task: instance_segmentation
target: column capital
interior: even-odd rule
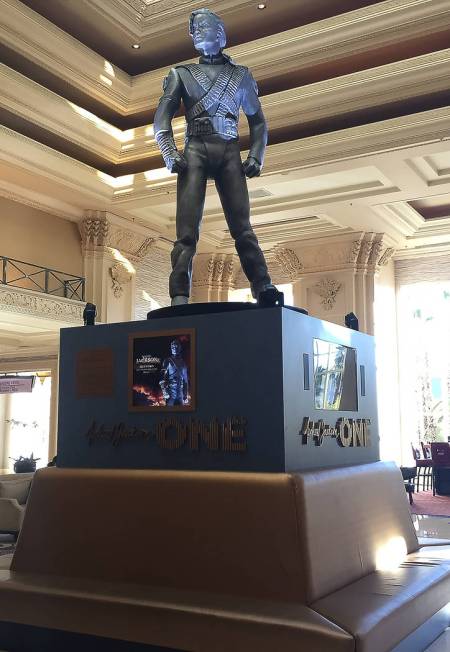
[[[83,219],[78,223],[82,244],[83,253],[89,254],[89,252],[114,253],[113,250],[117,250],[131,262],[138,263],[145,258],[151,248],[156,242],[158,236],[143,226],[130,222],[111,213],[103,211],[86,210]]]
[[[238,258],[235,254],[212,254],[197,254],[194,260],[194,267],[192,283],[192,295],[194,301],[210,301],[227,300],[229,291],[234,289],[236,276],[240,270],[240,266]]]

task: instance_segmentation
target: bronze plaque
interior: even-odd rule
[[[98,348],[96,349],[84,349],[78,352],[76,356],[76,393],[78,398],[85,397],[109,397],[113,395],[114,384],[113,371],[113,350],[110,348]]]

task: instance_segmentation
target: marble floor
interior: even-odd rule
[[[412,516],[414,526],[420,543],[426,543],[426,539],[435,539],[450,540],[450,517],[419,515],[413,515]]]
[[[443,517],[420,515],[412,515],[414,526],[420,542],[424,544],[427,540],[435,539],[450,540],[450,517]],[[424,652],[450,652],[450,628],[449,628]]]

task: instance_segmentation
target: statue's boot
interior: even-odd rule
[[[171,304],[172,306],[183,305],[188,304],[189,300],[189,297],[182,295],[177,295],[173,297],[172,296]]]
[[[259,305],[263,307],[282,306],[284,305],[284,294],[277,289],[273,284],[268,284],[262,287],[257,294],[257,301]]]

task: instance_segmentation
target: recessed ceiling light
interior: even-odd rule
[[[260,10],[262,10],[266,8],[268,6],[264,3],[261,3],[257,5],[257,8]]]
[[[141,45],[140,47],[140,44],[136,43],[134,45],[133,43],[131,47],[133,47],[131,48],[138,50],[136,49],[140,49]]]

